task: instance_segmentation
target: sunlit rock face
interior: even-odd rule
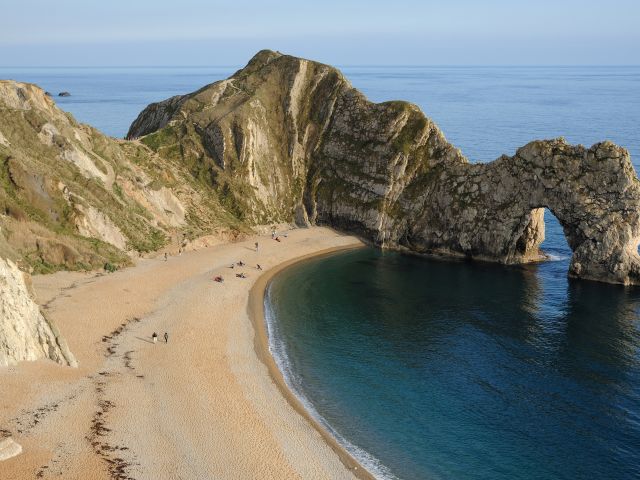
[[[513,157],[504,156],[487,164],[471,164],[457,148],[448,143],[439,128],[414,105],[399,101],[374,104],[353,88],[339,71],[326,65],[269,51],[261,51],[241,70],[228,79],[206,86],[191,94],[149,105],[132,124],[128,137],[138,138],[158,152],[179,152],[182,162],[216,191],[229,211],[252,224],[291,220],[301,224],[325,224],[361,236],[382,247],[433,255],[459,256],[505,263],[520,263],[540,259],[539,246],[544,238],[543,207],[549,208],[560,221],[573,253],[570,276],[623,284],[640,283],[637,247],[640,236],[640,186],[627,151],[606,141],[589,148],[568,145],[563,139],[534,141],[519,149]]]
[[[0,258],[0,367],[11,365],[21,361],[35,360],[47,358],[64,365],[76,366],[76,361],[53,325],[46,320],[33,300],[26,284],[24,275],[13,262]]]

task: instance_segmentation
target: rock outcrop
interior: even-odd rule
[[[0,367],[10,365],[21,361],[47,358],[64,365],[76,366],[76,361],[53,325],[49,323],[41,313],[38,306],[33,300],[28,288],[23,274],[14,263],[0,258]]]
[[[539,259],[539,246],[544,238],[543,208],[551,210],[562,225],[573,255],[569,273],[575,277],[624,284],[640,284],[640,260],[637,249],[640,238],[640,185],[626,150],[607,141],[588,148],[569,145],[562,139],[533,142],[519,149],[513,157],[504,156],[487,164],[472,164],[415,105],[398,101],[374,104],[353,88],[339,71],[326,65],[269,51],[261,51],[241,70],[228,79],[207,86],[191,94],[176,97],[148,106],[133,123],[127,137],[140,139],[160,155],[174,154],[198,177],[212,186],[227,209],[248,224],[295,220],[301,224],[326,224],[360,235],[381,246],[424,254],[456,256],[506,263],[519,263]]]
[[[8,438],[0,439],[0,461],[8,460],[8,459],[16,456],[22,453],[22,447],[17,443],[10,437]]]

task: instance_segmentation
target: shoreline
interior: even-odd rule
[[[370,479],[375,478],[305,411],[285,385],[269,352],[265,325],[257,322],[255,313],[263,307],[261,294],[271,278],[286,267],[311,257],[363,246],[359,239],[320,227],[292,230],[282,244],[260,235],[162,259],[142,259],[135,266],[109,274],[66,272],[34,277],[34,290],[44,314],[58,327],[79,362],[79,368],[62,367],[50,361],[23,362],[0,371],[0,379],[5,391],[0,409],[0,434],[11,437],[24,448],[19,456],[0,462],[0,478],[93,478],[101,480],[125,477],[140,480],[186,478]],[[150,339],[152,332],[169,332],[169,341],[155,344]],[[248,265],[241,270],[230,270],[230,264],[241,259]],[[212,281],[217,274],[226,277],[223,284]],[[236,278],[236,273],[246,270],[247,279]],[[253,248],[254,241],[260,241],[260,253]],[[265,271],[255,269],[259,262]]]
[[[258,278],[250,290],[248,299],[247,312],[255,331],[254,342],[254,347],[257,357],[267,367],[270,376],[287,402],[321,435],[324,440],[338,456],[343,464],[360,480],[376,480],[374,476],[338,442],[336,438],[316,420],[286,383],[285,379],[270,351],[269,344],[269,338],[266,323],[264,304],[267,289],[272,279],[285,269],[308,260],[331,255],[335,253],[363,248],[363,245],[351,245],[353,246],[333,247],[286,261],[273,267]]]

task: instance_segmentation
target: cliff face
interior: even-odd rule
[[[543,207],[549,208],[561,223],[573,254],[570,270],[572,276],[615,283],[640,284],[640,258],[636,250],[640,239],[640,186],[627,151],[606,141],[589,148],[568,145],[561,139],[533,142],[519,149],[513,157],[504,156],[488,164],[472,164],[446,140],[441,131],[416,106],[403,102],[370,103],[333,67],[264,50],[231,78],[207,86],[196,92],[148,106],[130,127],[128,138],[139,138],[161,156],[172,155],[215,190],[226,208],[244,222],[255,223],[296,220],[299,224],[320,223],[359,234],[382,247],[408,250],[418,253],[466,257],[505,263],[521,263],[539,258],[538,248],[544,237]]]
[[[43,316],[33,300],[27,287],[23,273],[11,262],[0,258],[0,367],[14,364],[20,361],[48,358],[64,365],[76,366],[76,361],[57,331]]]
[[[10,81],[0,81],[0,255],[18,261],[25,269],[43,273],[59,270],[100,268],[107,263],[117,266],[129,264],[129,255],[158,249],[173,237],[192,238],[210,232],[216,227],[240,230],[245,229],[234,217],[226,212],[210,188],[198,182],[188,170],[168,156],[160,157],[142,144],[113,139],[88,126],[77,123],[70,115],[63,112],[37,86]]]

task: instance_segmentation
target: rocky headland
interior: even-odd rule
[[[539,247],[544,239],[544,207],[548,208],[559,219],[573,254],[569,274],[574,277],[630,285],[640,283],[640,260],[637,249],[640,238],[640,184],[626,150],[607,141],[588,148],[569,145],[562,139],[532,141],[513,154],[486,164],[472,163],[446,139],[438,127],[413,104],[397,101],[374,104],[357,91],[338,70],[326,65],[269,51],[261,51],[241,70],[228,79],[217,82],[188,95],[176,97],[148,106],[133,123],[127,137],[139,138],[160,155],[177,156],[180,162],[198,169],[198,175],[207,179],[231,212],[249,224],[294,220],[300,225],[321,224],[357,234],[382,247],[433,255],[456,256],[511,264],[540,259]]]

